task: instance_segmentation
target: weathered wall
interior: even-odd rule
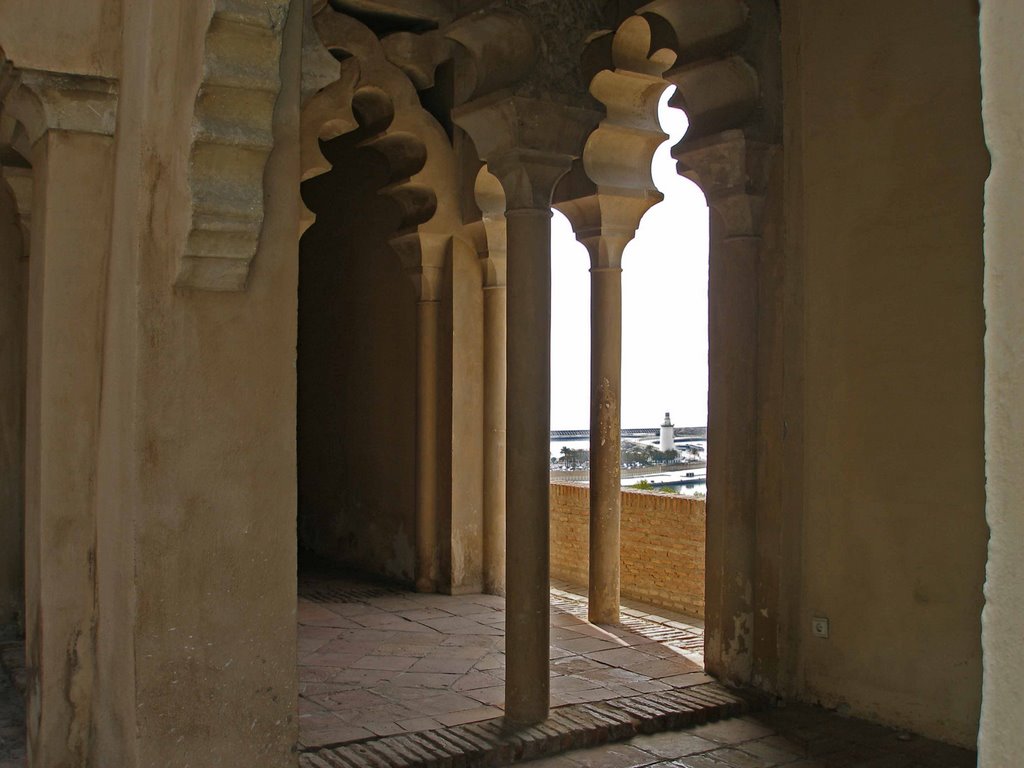
[[[644,491],[623,491],[622,496],[621,527],[621,596],[702,618],[704,614],[705,502],[672,494]],[[552,483],[550,496],[551,528],[551,576],[580,585],[588,584],[590,491],[586,486]]]
[[[115,78],[121,70],[121,0],[87,0],[71,3],[60,0],[36,0],[28,5],[21,0],[0,0],[0,17],[3,21],[2,39],[0,43],[9,59],[22,69],[31,69]]]
[[[209,22],[208,4],[127,4],[125,61],[118,117],[114,218],[107,280],[96,538],[98,620],[92,763],[111,766],[294,765],[296,760],[295,361],[298,201],[298,101],[301,4],[293,4],[280,63],[283,84],[274,118],[275,147],[264,174],[266,218],[246,291],[222,293],[174,288],[190,210],[184,186],[202,39]]]
[[[981,674],[980,621],[985,555],[983,436],[982,187],[989,167],[981,132],[978,27],[975,4],[964,0],[840,3],[788,0],[783,3],[787,121],[787,209],[803,213],[789,223],[804,277],[802,438],[805,450],[803,496],[801,655],[803,696],[958,744],[973,745],[977,732]],[[811,637],[811,616],[827,616],[832,623],[829,640]]]
[[[396,211],[378,191],[387,181],[386,170],[379,155],[357,149],[358,135],[336,138],[325,151],[336,169],[303,185],[306,203],[319,217],[302,238],[300,249],[298,380],[299,529],[301,545],[342,565],[407,582],[412,581],[415,522],[416,350],[416,301],[414,287],[387,241],[397,228]]]
[[[1024,187],[1024,144],[1021,140],[1021,127],[1024,123],[1024,51],[1020,44],[1024,23],[1024,5],[1013,0],[986,0],[982,4],[981,42],[983,106],[986,138],[992,158],[992,171],[986,186],[985,223],[986,383],[986,430],[987,516],[991,531],[982,637],[984,656],[983,700],[979,738],[979,766],[997,768],[1017,763],[1024,752],[1022,685],[1024,681],[1024,530],[1024,295],[1024,261],[1024,222],[1021,217],[1021,191]]]
[[[0,635],[12,629],[24,615],[24,557],[23,552],[24,492],[25,412],[26,295],[28,263],[25,257],[16,204],[10,190],[0,181]]]

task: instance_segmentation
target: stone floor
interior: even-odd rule
[[[503,715],[504,649],[504,599],[488,595],[455,596],[413,593],[336,580],[305,580],[300,588],[299,627],[300,744],[305,749],[358,741],[373,737],[425,731],[494,719]],[[595,626],[586,621],[586,600],[566,584],[554,584],[551,593],[551,701],[553,708],[687,688],[711,681],[702,672],[703,629],[701,621],[631,603],[624,606],[622,627]]]
[[[24,710],[21,696],[15,689],[5,667],[0,672],[0,768],[21,768],[25,762],[25,737]],[[0,658],[7,660],[6,647],[0,645]],[[16,650],[21,653],[21,646],[17,643]],[[11,650],[15,650],[13,643]]]
[[[596,627],[585,622],[585,599],[566,584],[552,587],[552,702],[556,709],[547,724],[509,735],[501,727],[501,707],[503,603],[494,597],[419,595],[353,581],[304,580],[299,605],[300,734],[304,747],[302,766],[461,765],[498,765],[575,746],[632,738],[528,762],[529,768],[638,768],[649,765],[697,768],[963,768],[977,764],[975,753],[804,705],[776,708],[675,731],[681,724],[723,718],[746,710],[746,705],[701,673],[701,622],[626,603],[622,627]],[[23,704],[7,675],[0,674],[0,768],[21,768],[25,763]],[[0,646],[4,669],[20,681],[22,648]],[[401,751],[410,745],[420,750],[419,755]],[[338,743],[337,750],[316,747]]]
[[[637,768],[644,766],[691,768],[858,768],[975,768],[977,753],[895,731],[854,718],[844,718],[815,707],[799,706],[764,711],[753,715],[685,729],[637,736],[629,740],[524,763],[524,768]]]

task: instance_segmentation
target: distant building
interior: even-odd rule
[[[666,452],[674,449],[674,426],[671,422],[670,417],[670,413],[666,411],[664,421],[660,429],[660,451]]]

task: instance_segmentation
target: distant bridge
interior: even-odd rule
[[[590,434],[589,428],[581,430],[551,430],[550,435],[550,440],[589,440]],[[707,436],[707,427],[675,427],[674,432],[676,438],[699,440],[705,440]],[[653,427],[649,428],[624,428],[620,430],[620,435],[624,438],[648,438],[660,436],[660,427]]]

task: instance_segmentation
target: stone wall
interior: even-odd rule
[[[704,614],[704,561],[705,502],[673,494],[645,491],[624,491],[622,495],[621,544],[621,595],[630,598],[702,618]],[[552,483],[551,488],[551,569],[553,577],[581,585],[588,584],[588,551],[589,487]]]

